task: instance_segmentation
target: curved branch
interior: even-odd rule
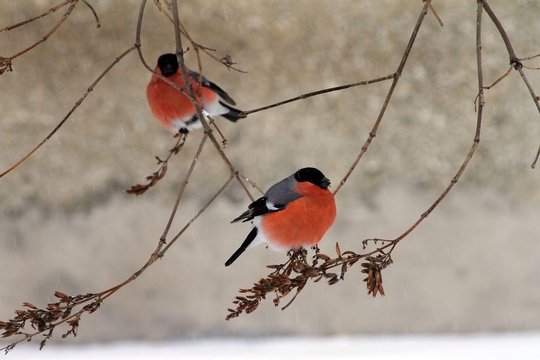
[[[94,89],[97,85],[112,68],[123,58],[132,51],[136,49],[136,46],[132,46],[123,52],[118,56],[114,60],[96,79],[87,89],[87,91],[78,99],[74,105],[68,112],[64,117],[48,135],[38,144],[29,152],[22,158],[9,168],[4,171],[0,174],[0,178],[6,175],[16,168],[25,161],[31,156],[49,140],[50,140],[55,133],[59,130],[86,98]]]
[[[393,75],[393,81],[377,119],[367,139],[353,163],[334,191],[335,196],[346,182],[360,161],[363,156],[367,151],[372,141],[375,137],[379,126],[383,118],[394,91],[399,81],[401,75],[413,46],[428,9],[428,5],[425,3],[419,16],[399,65],[396,71]]]
[[[72,3],[67,10],[62,16],[58,23],[57,22],[50,31],[39,40],[35,43],[23,50],[18,53],[7,58],[10,61],[22,55],[31,50],[40,44],[44,42],[57,31],[60,26],[65,22],[77,4],[78,0],[69,0],[59,5],[61,7],[68,3]],[[17,27],[23,25],[31,21],[33,21],[49,14],[57,10],[50,11],[35,18],[29,19],[30,21],[14,25]]]

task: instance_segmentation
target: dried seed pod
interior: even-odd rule
[[[23,306],[33,309],[36,309],[37,311],[37,307],[32,304],[28,302],[23,302]]]
[[[328,285],[333,285],[341,280],[340,279],[336,274],[334,277],[333,277],[329,280],[328,281]]]
[[[330,260],[330,257],[327,255],[320,253],[318,255],[317,253],[317,258],[327,261],[328,260]]]
[[[54,296],[59,298],[61,299],[65,299],[70,297],[64,293],[59,291],[55,291]]]

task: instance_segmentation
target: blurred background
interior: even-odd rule
[[[284,261],[285,255],[260,247],[250,250],[228,269],[222,265],[250,231],[249,224],[229,224],[250,202],[238,184],[234,184],[200,217],[158,263],[105,302],[97,312],[83,317],[78,337],[69,343],[127,340],[156,340],[238,336],[454,333],[540,330],[540,191],[538,171],[530,168],[540,142],[540,116],[519,74],[513,73],[487,93],[480,147],[461,180],[447,198],[394,252],[394,264],[383,272],[386,297],[368,297],[360,266],[353,267],[345,281],[331,287],[322,282],[309,285],[285,312],[275,308],[269,298],[255,313],[224,321],[236,293],[268,273],[265,265]],[[133,52],[114,67],[51,140],[20,167],[0,180],[0,320],[8,320],[25,300],[41,307],[54,300],[55,289],[71,295],[102,291],[126,279],[147,261],[166,225],[179,187],[203,133],[193,131],[184,150],[170,161],[167,177],[140,198],[122,192],[157,169],[154,156],[165,156],[176,140],[154,119],[145,101],[145,87],[151,76]],[[350,179],[337,195],[338,219],[321,243],[322,251],[332,255],[336,240],[344,250],[361,251],[363,238],[395,238],[413,224],[447,186],[472,145],[476,123],[474,102],[477,92],[475,45],[476,2],[464,1],[434,3],[445,25],[441,28],[432,14],[427,16],[376,138]],[[203,54],[203,73],[235,98],[240,109],[249,110],[315,90],[388,75],[397,68],[422,6],[421,1],[226,1],[180,2],[180,19],[195,41],[214,50],[219,58],[229,54],[242,72],[232,71]],[[103,25],[97,30],[91,11],[81,3],[53,37],[13,62],[13,71],[0,76],[0,171],[7,169],[47,135],[66,114],[99,74],[123,51],[133,45],[140,0],[125,1],[91,1]],[[303,166],[318,166],[337,186],[364,144],[387,94],[390,81],[314,97],[252,115],[236,124],[216,118],[229,144],[225,152],[235,166],[264,189]],[[540,2],[492,0],[491,5],[509,34],[518,57],[540,53]],[[229,171],[211,145],[203,151],[170,233],[175,235],[227,179]],[[175,51],[173,26],[149,1],[142,26],[142,52],[152,67],[160,54]],[[62,10],[26,26],[1,34],[0,56],[9,57],[41,38],[61,18]],[[508,55],[495,28],[486,16],[483,37],[484,80],[489,85],[508,69]],[[0,28],[42,13],[53,4],[44,0],[8,1],[0,2]],[[540,92],[539,73],[527,70],[532,86]],[[185,56],[188,66],[196,68],[196,54],[190,49]]]

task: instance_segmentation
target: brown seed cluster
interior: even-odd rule
[[[1,75],[5,72],[9,72],[13,71],[11,59],[0,57],[0,75]]]
[[[30,303],[26,302],[22,303],[25,309],[15,311],[16,315],[14,318],[6,322],[0,320],[0,329],[4,338],[16,335],[20,335],[29,341],[33,338],[33,334],[23,331],[28,322],[31,327],[39,333],[43,333],[44,338],[40,343],[40,350],[46,345],[47,340],[53,336],[53,332],[56,326],[65,323],[70,327],[62,336],[63,339],[70,335],[75,337],[77,334],[80,317],[83,312],[92,313],[100,308],[101,298],[96,294],[90,294],[73,296],[69,296],[56,290],[54,296],[60,299],[57,303],[48,303],[45,309],[41,309]],[[13,349],[19,340],[5,347],[4,349],[6,353]],[[77,313],[72,314],[74,307],[86,303]]]
[[[294,295],[288,303],[281,308],[286,309],[296,298],[310,280],[317,282],[324,278],[328,285],[333,285],[343,280],[348,269],[362,259],[368,260],[362,264],[363,272],[368,274],[367,282],[368,286],[368,293],[374,296],[378,293],[384,295],[382,284],[381,270],[391,263],[391,257],[387,254],[380,254],[376,256],[361,255],[351,251],[346,251],[342,253],[338,243],[336,243],[336,251],[337,257],[333,258],[320,252],[318,247],[313,247],[314,253],[309,262],[306,249],[288,252],[289,260],[283,264],[266,266],[274,271],[248,289],[239,289],[240,294],[233,302],[237,307],[228,309],[229,313],[225,320],[229,320],[237,317],[244,313],[249,314],[256,310],[261,302],[270,294],[274,295],[273,304],[278,307],[282,299],[294,291]]]
[[[153,174],[146,177],[145,180],[149,182],[145,184],[136,184],[125,190],[126,193],[133,195],[140,195],[144,194],[147,190],[154,186],[166,175],[168,163],[169,159],[174,155],[178,154],[182,148],[185,143],[187,136],[188,135],[179,133],[174,136],[179,138],[176,144],[173,148],[169,150],[169,155],[164,159],[159,158],[161,157],[156,156],[157,164],[161,166]]]
[[[383,297],[385,294],[383,284],[381,271],[385,268],[392,263],[391,257],[388,255],[384,255],[380,254],[374,257],[368,257],[366,262],[362,263],[362,268],[363,268],[361,272],[367,274],[367,277],[362,281],[366,282],[367,287],[368,291],[368,295],[372,294],[374,298],[379,292]]]

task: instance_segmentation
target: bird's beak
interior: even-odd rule
[[[325,178],[322,179],[321,183],[322,187],[326,189],[327,188],[329,187],[331,183],[329,179],[325,177]]]

